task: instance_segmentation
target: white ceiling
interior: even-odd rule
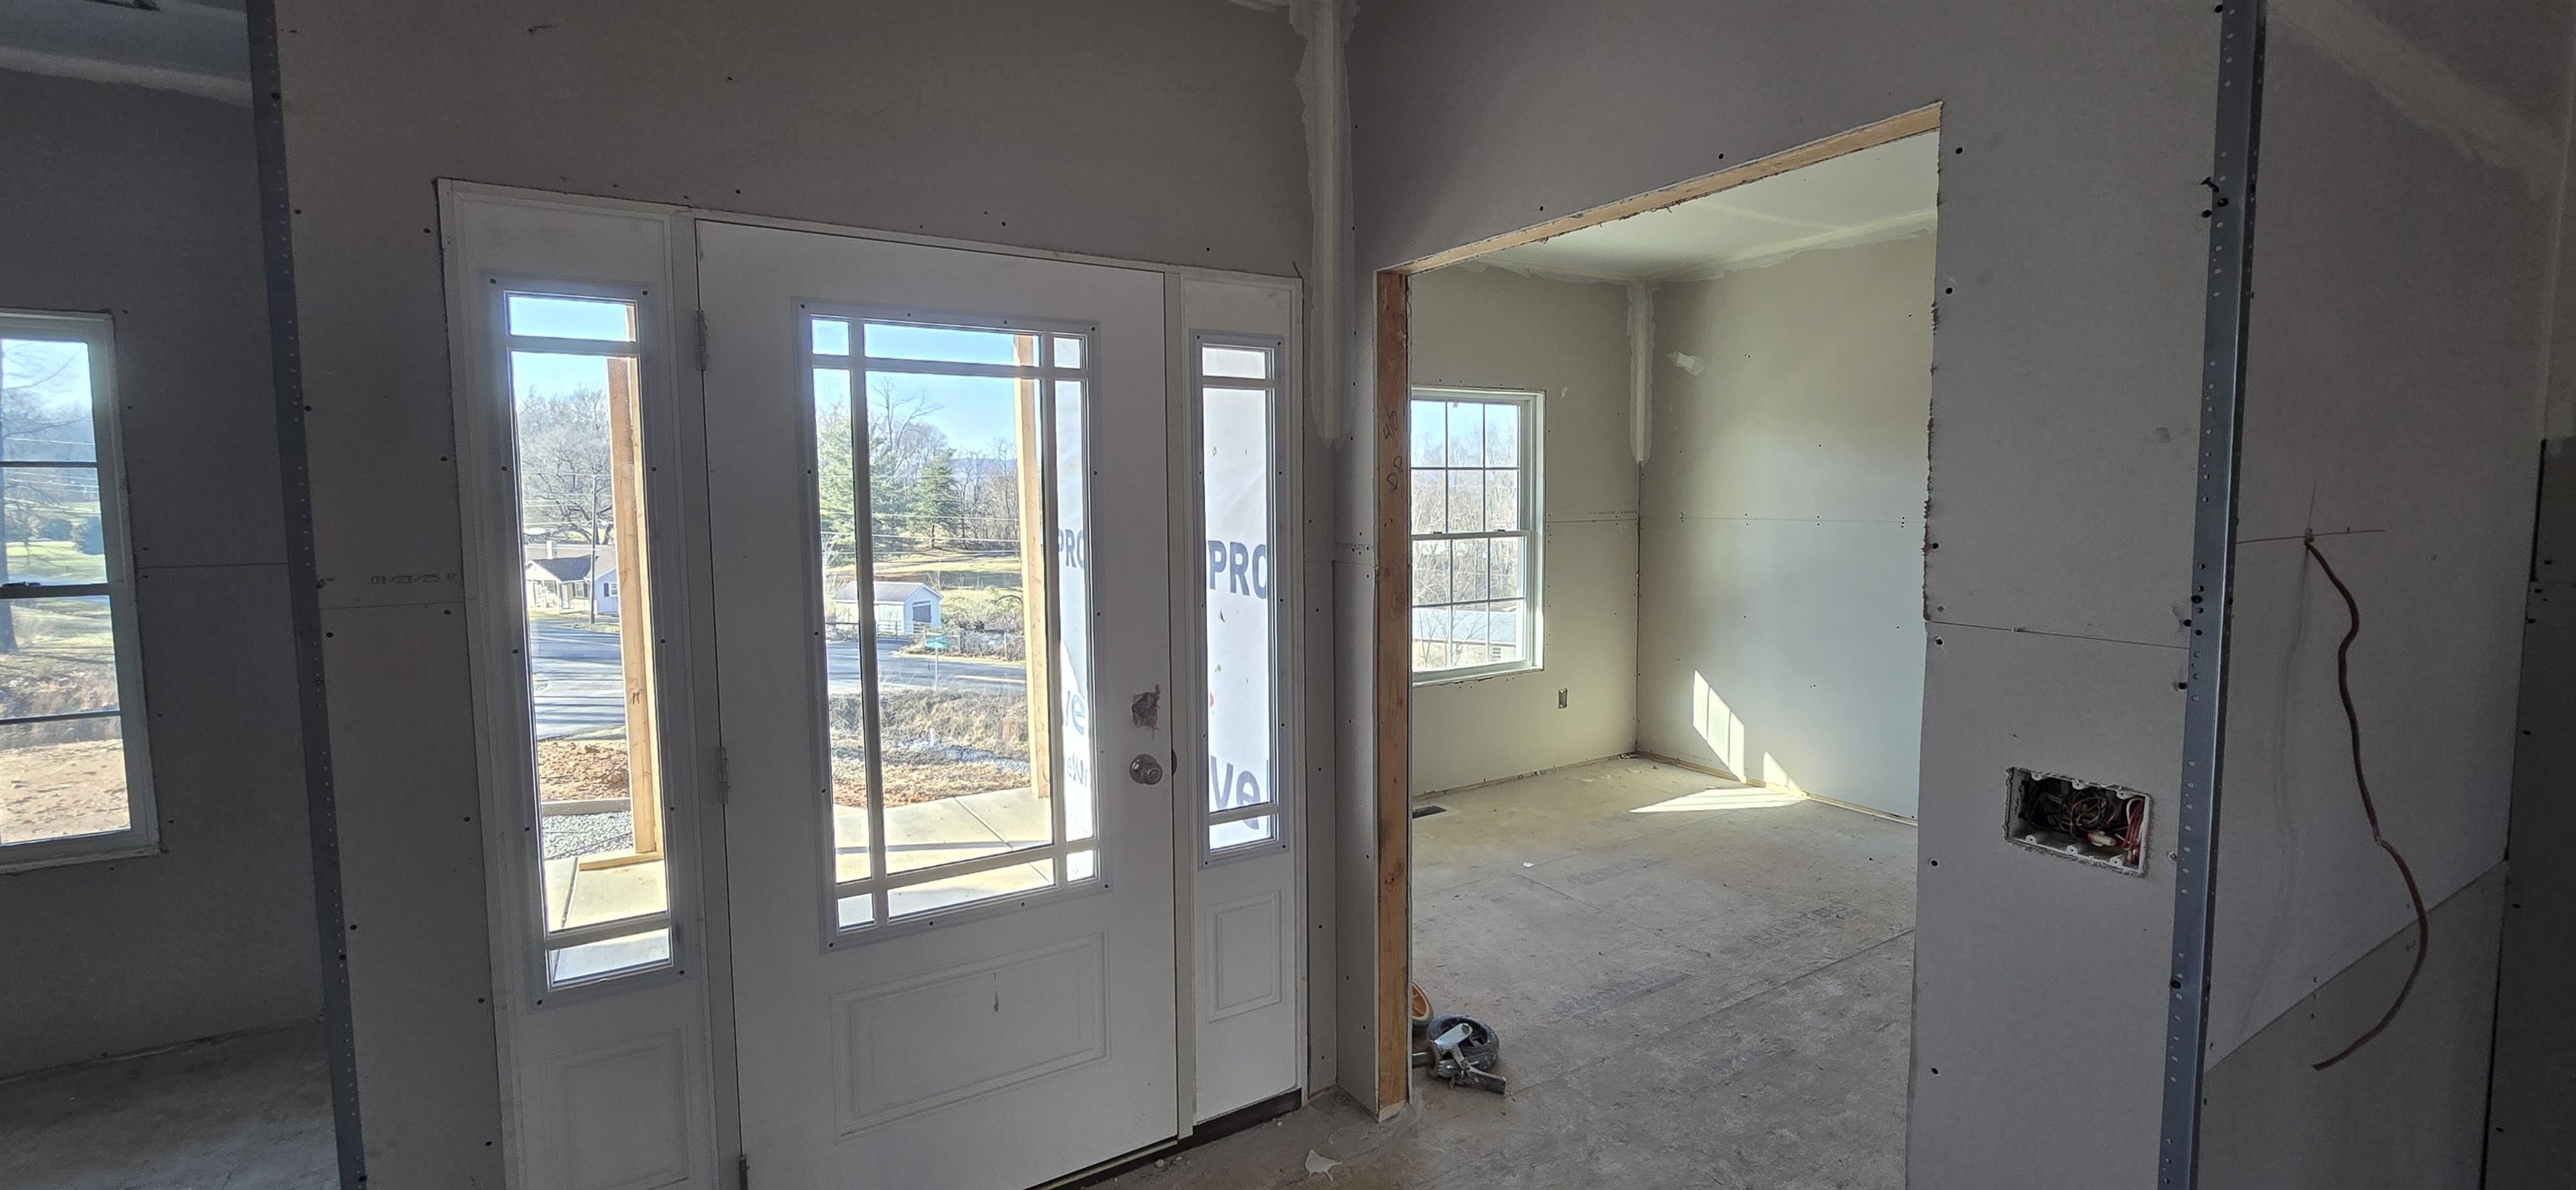
[[[1937,133],[1924,133],[1813,164],[1665,208],[1570,232],[1538,243],[1492,253],[1481,260],[1537,272],[1616,280],[1683,280],[1776,261],[1803,251],[1905,237],[1931,229],[1935,218],[1938,159]]]
[[[245,104],[250,100],[245,0],[0,0],[0,68],[175,90]]]

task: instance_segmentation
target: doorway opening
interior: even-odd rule
[[[1381,508],[1381,557],[1400,551],[1410,574],[1380,599],[1380,691],[1401,680],[1401,763],[1381,772],[1380,809],[1408,839],[1410,981],[1392,997],[1442,1029],[1451,1013],[1477,1017],[1498,1035],[1507,1094],[1553,1100],[1572,1121],[1642,1090],[1677,1110],[1631,1117],[1634,1144],[1663,1153],[1717,1146],[1744,1180],[1767,1183],[1832,1152],[1837,1185],[1901,1185],[1910,1040],[1916,806],[1927,633],[1924,594],[1938,170],[1937,109],[1922,110],[1626,205],[1436,257],[1381,279],[1380,402],[1404,401],[1404,437],[1381,447],[1404,478],[1400,524]],[[1412,1098],[1425,1136],[1492,1128],[1488,1093],[1391,1067],[1381,1052],[1382,1098]]]

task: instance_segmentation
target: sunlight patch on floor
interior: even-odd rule
[[[1632,809],[1631,813],[1667,813],[1772,808],[1793,805],[1807,801],[1807,795],[1800,791],[1756,788],[1728,787],[1706,789]]]

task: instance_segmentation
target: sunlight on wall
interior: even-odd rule
[[[1760,782],[1764,785],[1774,789],[1798,791],[1803,793],[1803,788],[1780,764],[1774,756],[1765,751],[1762,757],[1762,770]]]
[[[1639,814],[1766,808],[1772,808],[1798,804],[1808,799],[1799,791],[1755,788],[1711,788],[1636,808],[1629,812]]]
[[[1721,767],[1738,776],[1744,775],[1745,729],[1743,723],[1711,688],[1703,674],[1694,671],[1692,678],[1692,722],[1697,733],[1720,761]]]

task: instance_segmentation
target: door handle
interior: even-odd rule
[[[1165,774],[1163,764],[1152,755],[1141,753],[1134,757],[1129,766],[1130,775],[1135,782],[1145,785],[1155,785],[1161,782]]]

